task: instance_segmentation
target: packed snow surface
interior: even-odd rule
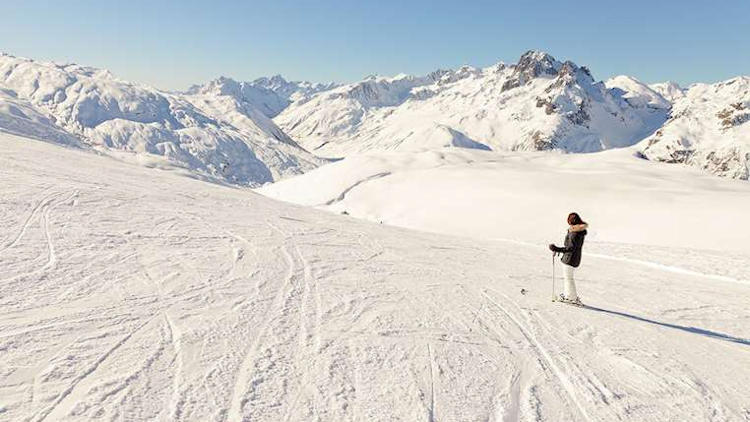
[[[691,242],[681,249],[596,242],[596,232],[607,233],[604,216],[589,210],[592,235],[577,279],[586,309],[551,302],[550,255],[543,244],[447,236],[382,225],[272,200],[249,191],[221,186],[11,135],[0,135],[0,196],[0,278],[0,420],[15,421],[285,421],[401,420],[406,421],[480,421],[747,420],[750,416],[750,314],[747,252],[707,251]],[[665,182],[674,198],[696,192],[697,207],[731,207],[740,187],[682,175],[687,183]],[[510,167],[544,168],[544,159],[500,157],[477,164],[477,175],[489,175],[488,167],[512,178]],[[594,190],[604,204],[623,196],[639,208],[661,187],[643,176],[642,197],[618,184],[611,196]],[[563,182],[576,178],[613,180],[603,169],[570,162],[552,174]],[[684,224],[697,241],[723,235],[700,224]],[[566,205],[553,196],[538,202],[554,220]],[[539,222],[549,241],[560,241],[565,227],[544,221]],[[388,181],[388,175],[350,189],[343,200],[372,183]],[[519,170],[512,183],[540,175]],[[447,205],[432,197],[435,212]],[[623,181],[626,187],[642,176],[637,174]],[[454,215],[455,219],[476,219],[470,213]],[[658,163],[650,176],[663,174]],[[721,188],[708,198],[708,187]],[[459,166],[466,157],[450,158]]]

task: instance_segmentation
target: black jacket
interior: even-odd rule
[[[566,236],[565,240],[564,247],[560,247],[554,246],[553,251],[563,253],[561,261],[564,263],[573,267],[578,267],[580,264],[584,239],[587,233],[586,229],[581,231],[569,231]]]

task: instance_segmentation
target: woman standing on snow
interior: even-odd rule
[[[565,281],[564,288],[564,293],[560,296],[563,301],[582,304],[577,294],[574,279],[574,271],[580,264],[584,239],[587,233],[588,224],[582,220],[577,213],[573,212],[568,215],[567,220],[569,226],[563,247],[559,247],[553,244],[549,245],[550,250],[556,253],[562,253],[563,255],[561,260],[563,264]]]

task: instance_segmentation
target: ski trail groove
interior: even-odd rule
[[[568,373],[578,380],[579,383],[588,390],[590,396],[598,399],[607,406],[601,412],[609,412],[605,420],[612,420],[621,417],[621,412],[627,415],[627,409],[614,403],[620,398],[619,394],[614,392],[596,375],[596,371],[584,371],[577,361],[563,358],[565,355],[559,346],[550,353],[561,356],[558,360],[566,367]],[[543,332],[546,332],[545,336],[551,339],[555,339],[555,334],[548,322],[537,313],[533,313],[527,312],[525,318],[526,322],[532,326],[537,327]],[[516,302],[510,299],[505,295],[493,289],[489,289],[504,296],[522,313],[523,312]],[[582,344],[582,342],[569,335],[568,336],[572,340]],[[556,345],[561,342],[552,340],[552,344]],[[537,325],[533,323],[532,320],[537,321]]]
[[[70,397],[78,384],[96,371],[102,363],[108,359],[113,353],[123,345],[135,334],[151,322],[155,317],[151,317],[122,338],[97,359],[91,366],[72,381],[66,389],[61,392],[50,406],[36,415],[35,422],[42,422],[54,411],[58,409],[65,400]]]
[[[180,390],[181,380],[184,366],[182,349],[181,332],[180,333],[166,310],[163,314],[165,322],[166,322],[171,344],[175,355],[175,359],[177,367],[173,376],[172,389],[172,395],[169,408],[169,413],[174,420],[180,420],[181,412],[181,405],[183,401]]]
[[[508,405],[503,408],[502,421],[505,422],[512,422],[520,420],[520,397],[521,373],[517,372],[512,376],[508,389],[509,401]]]
[[[226,418],[226,422],[243,422],[242,409],[245,403],[244,397],[259,347],[270,327],[275,314],[271,314],[271,310],[280,312],[286,296],[291,293],[291,285],[297,271],[296,265],[293,257],[284,243],[280,249],[287,264],[287,272],[284,280],[278,290],[277,294],[271,307],[266,313],[266,317],[253,343],[243,359],[240,365],[234,385],[229,407]],[[283,235],[285,234],[273,224],[266,223],[273,229]]]
[[[48,207],[41,213],[42,225],[43,229],[48,251],[48,258],[47,262],[42,270],[50,268],[54,266],[56,262],[56,257],[54,245],[50,234],[49,225],[49,218],[52,207]]]
[[[429,342],[427,346],[429,369],[430,397],[428,412],[428,422],[435,422],[435,397],[434,374],[434,366],[433,353]]]
[[[69,197],[63,200],[53,203],[54,199],[62,195],[62,193],[53,194],[49,196],[47,200],[41,202],[29,218],[22,231],[24,233],[31,224],[33,215],[40,214],[39,219],[39,223],[42,230],[47,250],[47,262],[41,268],[37,268],[24,273],[16,274],[8,279],[0,280],[0,282],[9,282],[23,277],[27,277],[37,273],[42,273],[55,266],[57,259],[54,246],[49,228],[49,217],[52,210],[58,206],[66,203],[72,199],[78,196],[78,191],[74,191]],[[23,236],[22,232],[18,237],[11,245],[15,245]],[[2,250],[0,254],[9,248],[10,246]]]
[[[56,197],[62,194],[58,192],[54,192],[44,197],[34,206],[24,222],[21,228],[14,239],[6,245],[1,249],[0,248],[0,253],[2,253],[16,245],[21,239],[25,234],[28,228],[31,224],[34,217],[38,212]]]
[[[298,306],[298,313],[297,317],[298,323],[297,333],[296,356],[303,356],[304,351],[307,349],[311,334],[308,331],[306,320],[307,303],[309,299],[311,291],[309,280],[309,268],[300,251],[299,245],[294,239],[293,235],[285,232],[285,236],[289,237],[294,249],[294,255],[298,258],[302,265],[303,269],[302,286],[302,297]],[[304,372],[299,380],[298,384],[291,395],[292,399],[287,404],[284,418],[282,419],[286,422],[292,420],[292,416],[301,398],[303,387],[308,384],[310,370]]]
[[[534,347],[538,351],[554,373],[580,413],[587,421],[591,421],[591,419],[579,401],[576,392],[575,388],[564,372],[557,365],[548,352],[535,337],[525,324],[520,321],[514,316],[504,307],[487,294],[485,289],[482,292],[486,299],[496,306],[500,310],[516,325],[524,336]]]
[[[370,176],[364,179],[358,181],[353,184],[345,189],[340,193],[338,197],[329,200],[323,205],[329,206],[335,203],[343,201],[348,193],[360,185],[367,182],[389,176],[392,172],[382,172]]]
[[[304,351],[309,354],[312,348],[312,354],[316,358],[321,346],[321,341],[320,336],[322,320],[321,301],[317,280],[314,276],[310,265],[308,261],[304,256],[298,242],[295,240],[293,235],[286,233],[293,245],[295,253],[299,261],[302,265],[302,279],[304,283],[303,295],[299,308],[298,355],[302,356]],[[318,359],[314,359],[312,367],[305,371],[293,396],[293,398],[289,403],[283,419],[286,422],[292,420],[293,413],[302,397],[304,388],[310,384],[310,374],[318,369]],[[312,293],[315,307],[314,327],[308,328],[305,322],[310,320],[307,316],[307,303],[310,299]],[[313,406],[317,405],[313,402]]]

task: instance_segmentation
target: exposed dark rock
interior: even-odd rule
[[[550,55],[539,51],[530,50],[523,54],[520,58],[518,62],[513,68],[513,72],[510,78],[504,82],[501,88],[503,92],[526,84],[533,79],[545,75],[553,76],[557,75],[560,70],[561,64]]]
[[[545,112],[548,116],[552,114],[557,110],[557,106],[548,99],[544,99],[539,97],[537,97],[536,102],[536,107],[539,108],[543,107],[545,108]]]
[[[745,108],[743,104],[738,102],[732,104],[728,107],[719,111],[716,115],[721,121],[722,129],[728,129],[750,121],[750,113],[742,112]],[[741,113],[736,113],[738,110]]]
[[[566,116],[573,124],[587,126],[587,123],[591,120],[587,110],[587,101],[581,101],[577,110],[574,112],[567,113]]]
[[[541,131],[537,131],[539,130],[533,132],[531,137],[532,141],[532,148],[539,151],[546,150],[551,150],[555,148],[555,143],[553,139],[544,136]]]

